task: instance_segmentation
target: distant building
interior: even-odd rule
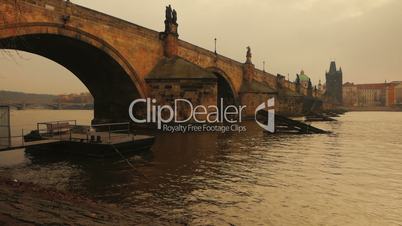
[[[401,92],[401,99],[402,97],[402,84],[388,83],[362,84],[355,84],[348,82],[343,85],[343,105],[350,107],[377,107],[381,106],[386,107],[394,106],[397,102],[397,92]],[[401,90],[396,91],[399,84]]]
[[[387,92],[387,88],[385,83],[382,83],[378,84],[361,84],[357,85],[358,93],[358,106],[386,106],[386,100],[387,100],[386,96]]]
[[[342,105],[343,97],[343,90],[342,92],[343,84],[343,76],[342,69],[337,70],[335,61],[332,61],[330,65],[330,69],[329,70],[326,74],[326,87],[325,85],[326,90],[326,94],[327,100],[335,104],[337,104]]]
[[[395,81],[397,82],[393,82],[391,83],[395,84],[394,90],[396,91],[394,91],[395,97],[395,104],[398,105],[402,105],[402,81]]]
[[[55,100],[56,103],[78,103],[87,104],[95,102],[91,94],[87,92],[88,93],[72,94],[65,94],[57,96],[57,97]]]
[[[304,71],[305,70],[301,70],[300,74],[297,75],[298,80],[299,78],[300,85],[304,88],[308,88],[310,80],[309,76],[306,75]],[[296,80],[295,82],[297,82]]]
[[[343,105],[346,106],[357,106],[358,104],[358,93],[357,86],[352,83],[348,82],[343,85]]]

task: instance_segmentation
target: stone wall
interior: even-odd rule
[[[243,78],[243,64],[228,58],[221,55],[216,55],[210,51],[181,40],[179,40],[179,44],[178,55],[183,58],[205,69],[212,68],[218,69],[220,72],[224,73],[224,75],[228,80],[229,84],[233,87],[236,93],[238,93],[241,87]]]
[[[304,105],[303,104],[303,97],[299,96],[279,96],[276,102],[276,110],[279,114],[287,116],[298,116],[302,114]]]
[[[148,80],[148,83],[151,88],[151,92],[150,97],[156,99],[159,105],[169,105],[173,107],[176,99],[185,99],[190,101],[194,105],[192,106],[202,105],[206,107],[210,105],[217,105],[217,87],[216,80],[185,80]],[[178,119],[187,119],[190,115],[190,109],[187,104],[179,104],[177,110],[178,108]],[[201,116],[200,119],[204,119]]]
[[[255,115],[255,111],[257,107],[263,103],[266,103],[268,99],[272,98],[273,97],[277,97],[274,95],[270,95],[262,93],[241,93],[240,96],[241,105],[246,107],[243,114],[243,117],[248,118],[253,118]]]

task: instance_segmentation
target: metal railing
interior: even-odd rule
[[[43,122],[37,123],[37,132],[38,138],[50,139],[64,141],[70,141],[90,143],[112,143],[113,138],[132,135],[129,122],[119,123],[112,123],[98,124],[89,126],[81,125],[77,125],[76,120],[63,120],[61,121],[57,121]],[[26,144],[25,139],[27,136],[24,131],[24,129],[21,130],[21,135],[11,136],[6,138],[1,136],[0,139],[11,139],[13,140],[18,138],[21,139],[21,142],[14,142],[9,146],[21,145],[22,148]],[[0,146],[0,150],[8,148],[5,146]],[[133,138],[134,141],[134,135]]]
[[[23,146],[25,145],[24,134],[24,129],[21,130],[21,135],[17,135],[6,137],[0,137],[0,140],[7,140],[9,144],[10,145],[0,145],[0,150],[6,149],[11,147],[17,143],[20,143],[22,147]],[[21,141],[19,142],[14,142],[15,138],[21,139]],[[0,143],[2,143],[1,141]]]
[[[108,143],[112,142],[113,137],[120,136],[131,136],[130,124],[129,122],[117,123],[110,123],[98,124],[89,126],[77,125],[76,120],[63,120],[65,121],[42,122],[38,124],[37,128],[40,135],[47,138],[51,139],[66,140],[83,142],[92,143],[102,143],[106,138]],[[41,127],[46,126],[46,129]]]
[[[121,123],[112,123],[100,124],[92,125],[91,128],[92,128],[96,131],[105,131],[105,127],[106,129],[106,130],[108,138],[108,143],[111,143],[112,138],[112,134],[120,134],[122,135],[127,134],[127,136],[130,136],[131,135],[130,124],[129,122],[125,122]]]
[[[62,132],[70,130],[73,126],[77,126],[77,121],[75,120],[63,120],[61,121],[57,121],[43,122],[37,123],[37,130],[41,135],[41,132],[46,132],[42,135],[49,135],[53,136],[55,133],[56,132],[57,134],[61,134]],[[44,126],[47,128],[42,128]]]

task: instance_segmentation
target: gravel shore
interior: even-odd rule
[[[110,204],[101,203],[70,193],[58,191],[50,188],[46,188],[30,183],[24,183],[4,178],[0,178],[0,225],[138,225],[138,222],[152,222],[153,225],[161,225],[161,222],[155,222],[146,220],[141,216],[133,211]]]

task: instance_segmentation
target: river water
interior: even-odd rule
[[[152,220],[170,223],[186,223],[192,225],[366,225],[402,225],[402,112],[350,112],[339,118],[337,122],[327,122],[313,123],[318,127],[334,131],[329,135],[266,135],[252,122],[246,123],[248,131],[244,133],[226,133],[159,134],[151,152],[142,153],[129,158],[137,170],[129,167],[126,162],[119,159],[99,160],[76,158],[69,156],[34,156],[27,154],[22,150],[0,153],[0,173],[22,181],[28,181],[88,196],[94,199],[117,204],[124,207],[127,212],[144,217],[137,223],[152,224]],[[89,123],[92,117],[92,111],[60,111],[39,110],[35,111],[12,111],[13,134],[19,134],[22,128],[35,128],[36,121],[46,121],[60,119],[77,119],[79,123]]]

